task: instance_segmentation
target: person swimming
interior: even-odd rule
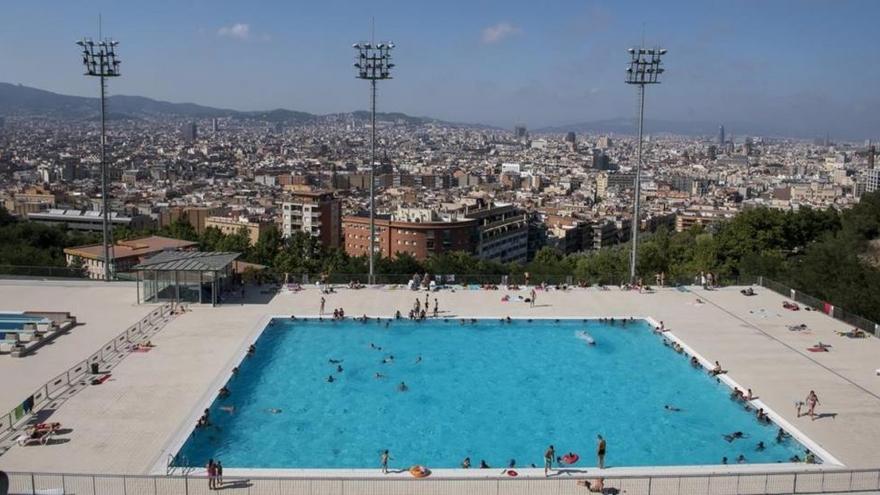
[[[486,463],[486,461],[485,460],[481,460],[480,463],[480,469],[487,469],[491,467]]]
[[[343,360],[331,359],[330,359],[327,361],[331,364],[339,364],[343,363]]]
[[[422,362],[422,357],[420,356],[418,356],[415,362],[417,364]]]
[[[223,411],[227,412],[231,414],[234,414],[236,408],[232,405],[228,405],[230,406],[221,406],[219,409]]]
[[[664,405],[664,409],[671,412],[680,412],[683,410],[679,408],[674,406],[668,405]]]
[[[787,439],[789,435],[784,429],[780,427],[778,430],[776,437],[776,443],[780,443]]]
[[[333,383],[335,380],[333,376],[331,375],[330,374],[326,380],[329,383]]]
[[[398,386],[398,391],[403,392],[405,392],[409,390],[409,388],[402,380]]]
[[[386,378],[386,376],[378,372],[376,372],[375,375],[375,379],[382,379]]]
[[[763,441],[759,441],[757,445],[756,446],[756,450],[759,451],[764,451],[766,447]]]
[[[745,436],[743,432],[739,431],[736,431],[729,434],[722,435],[724,439],[729,442],[733,442],[734,440],[739,439],[745,438]]]
[[[278,414],[282,412],[282,409],[278,408],[269,408],[265,411],[271,414]]]
[[[469,469],[471,466],[471,462],[470,457],[466,457],[462,462],[461,464],[461,468],[464,469]]]
[[[337,372],[341,372],[340,373],[344,371],[342,366],[341,365],[337,365]]]

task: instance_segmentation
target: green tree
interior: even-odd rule
[[[194,227],[186,220],[182,218],[178,218],[168,225],[161,228],[157,231],[157,235],[190,241],[199,241],[199,236]]]
[[[283,240],[280,232],[274,225],[260,233],[258,240],[251,251],[249,260],[255,263],[267,265],[271,264],[283,245]]]

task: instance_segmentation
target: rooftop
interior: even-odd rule
[[[124,241],[119,241],[113,245],[111,256],[115,259],[121,259],[133,257],[142,257],[163,251],[194,248],[198,248],[198,242],[188,241],[158,236],[150,236]],[[93,244],[68,248],[64,249],[65,254],[82,257],[86,259],[103,260],[103,244]]]
[[[209,252],[187,251],[164,251],[135,266],[134,269],[139,270],[164,271],[220,271],[238,258],[241,253],[229,252]]]

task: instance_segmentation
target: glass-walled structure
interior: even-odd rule
[[[138,303],[171,302],[178,303],[182,302],[217,305],[222,302],[223,293],[231,287],[233,280],[233,262],[241,253],[222,252],[167,251],[158,254],[135,266],[138,290]]]

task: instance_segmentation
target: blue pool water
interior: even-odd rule
[[[23,329],[24,323],[35,322],[43,320],[42,317],[26,315],[15,313],[0,313],[0,330],[14,330]]]
[[[596,434],[607,438],[607,466],[719,464],[725,455],[733,464],[741,453],[751,464],[784,461],[804,451],[795,441],[775,442],[777,427],[760,425],[748,411],[728,398],[730,389],[690,365],[687,358],[664,346],[645,321],[636,320],[625,326],[575,320],[520,320],[507,324],[489,319],[463,325],[457,320],[417,322],[366,323],[284,319],[270,324],[258,339],[256,356],[243,359],[239,373],[227,382],[232,395],[215,401],[210,412],[212,426],[196,429],[178,454],[188,465],[204,465],[208,458],[221,459],[225,466],[246,468],[376,468],[381,449],[390,449],[395,467],[422,464],[437,468],[456,467],[469,455],[475,466],[484,458],[494,469],[515,458],[517,466],[541,465],[545,447],[552,443],[560,455],[572,451],[584,456],[579,466],[595,466]],[[586,328],[598,345],[589,347],[577,334]],[[727,443],[724,433],[744,431],[746,438]],[[396,389],[401,380],[410,388],[405,393]],[[664,410],[666,404],[682,409],[679,413]],[[342,360],[340,373],[329,360]],[[767,446],[762,452],[755,449],[759,440]],[[220,406],[235,406],[233,414]],[[381,363],[393,354],[393,362]]]

